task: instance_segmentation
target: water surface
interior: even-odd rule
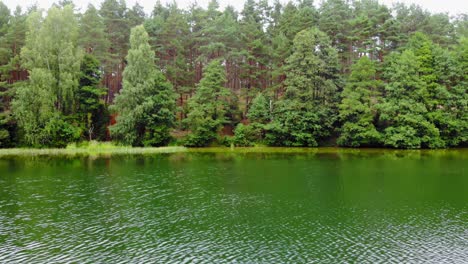
[[[146,263],[150,262],[171,263],[452,263],[468,263],[468,150],[440,151],[375,151],[304,151],[300,153],[253,153],[191,152],[142,156],[84,157],[29,157],[0,159],[0,263]]]

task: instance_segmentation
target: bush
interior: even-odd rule
[[[154,127],[145,133],[143,140],[143,146],[148,147],[154,147],[167,146],[170,141],[171,141],[172,137],[170,136],[169,129],[167,126],[157,126],[159,127]]]
[[[238,124],[234,132],[234,136],[232,139],[232,143],[236,146],[240,146],[245,147],[252,146],[263,139],[263,127],[262,125],[257,123],[249,125],[245,125],[241,123],[242,124]]]
[[[67,122],[61,117],[57,115],[50,120],[46,125],[44,129],[45,135],[43,145],[50,147],[65,147],[71,142],[75,142],[79,141],[82,131],[81,129]]]
[[[187,137],[184,141],[183,145],[187,147],[205,147],[209,145],[214,142],[217,138],[217,133],[213,132],[212,128],[208,126],[200,126],[198,129],[191,134],[187,136]]]

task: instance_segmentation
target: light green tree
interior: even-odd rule
[[[44,20],[39,12],[32,12],[28,19],[28,30],[25,45],[21,52],[22,66],[29,71],[29,80],[19,87],[15,98],[12,104],[14,114],[20,127],[24,130],[25,143],[34,146],[64,146],[69,142],[79,139],[80,131],[76,125],[65,116],[73,114],[76,108],[75,94],[78,84],[81,53],[77,46],[78,24],[71,5],[60,8],[54,6],[49,10]]]
[[[148,42],[149,38],[144,26],[140,25],[133,28],[131,32],[130,43],[130,48],[126,59],[128,64],[123,73],[123,88],[117,96],[111,109],[118,114],[116,124],[109,128],[113,137],[124,144],[136,146],[159,146],[167,144],[170,139],[170,129],[173,125],[174,120],[175,102],[175,96],[171,85],[167,81],[161,72],[156,69],[154,59],[154,54]]]

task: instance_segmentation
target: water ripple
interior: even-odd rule
[[[4,186],[0,192],[0,263],[468,263],[468,243],[467,206],[451,202],[444,196],[437,202],[402,203],[396,194],[385,200],[360,199],[364,192],[360,186],[352,186],[362,192],[355,192],[346,187],[346,179],[336,180],[333,173],[340,165],[329,166],[327,176],[317,176],[314,162],[306,159],[287,160],[292,171],[286,177],[277,165],[286,166],[276,159],[256,159],[253,165],[249,159],[224,159],[220,162],[202,163],[196,158],[179,160],[161,158],[138,161],[121,159],[109,164],[96,160],[90,171],[75,165],[66,168],[60,176],[51,177],[51,168],[39,167],[34,175],[20,172],[7,179],[0,175],[0,183]],[[397,183],[387,179],[386,185],[381,187],[384,194]],[[265,166],[260,175],[249,171],[253,166]],[[380,174],[367,180],[373,184]],[[273,166],[278,174],[267,169]]]

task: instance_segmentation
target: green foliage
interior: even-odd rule
[[[343,0],[325,0],[320,7],[320,17],[318,23],[319,29],[324,32],[330,37],[333,44],[339,53],[340,60],[345,67],[350,64],[352,54],[345,52],[349,49],[351,32],[351,25],[352,11],[350,6]]]
[[[77,127],[73,125],[67,120],[58,114],[55,114],[46,124],[44,128],[44,136],[42,144],[44,146],[53,147],[57,147],[61,148],[66,146],[71,142],[75,142],[79,141],[82,131]]]
[[[31,70],[37,68],[43,69],[49,72],[51,78],[48,84],[54,98],[57,110],[66,113],[71,113],[75,103],[74,98],[74,94],[78,86],[79,71],[81,58],[81,53],[77,46],[77,41],[79,29],[77,21],[71,6],[66,6],[62,9],[53,6],[48,12],[47,17],[42,21],[41,13],[34,13],[30,15],[28,19],[29,29],[26,39],[25,45],[21,52],[22,64],[26,69]]]
[[[252,123],[256,123],[265,124],[270,121],[271,117],[270,111],[270,107],[269,103],[266,98],[262,93],[259,93],[252,102],[252,104],[248,111],[247,116],[248,117],[250,122]]]
[[[101,4],[99,12],[103,22],[105,35],[110,46],[109,47],[110,54],[106,58],[106,68],[112,68],[107,71],[113,70],[116,71],[119,63],[123,60],[128,49],[129,42],[130,26],[125,16],[127,8],[126,7],[125,1],[111,0],[104,0]]]
[[[229,121],[227,117],[229,115],[231,95],[230,91],[224,87],[226,80],[225,71],[219,60],[214,60],[208,64],[205,70],[203,79],[200,82],[194,95],[189,102],[189,112],[187,116],[186,123],[189,128],[192,132],[192,135],[188,137],[185,143],[186,146],[206,146],[213,142],[217,137],[218,131]]]
[[[78,25],[70,5],[63,8],[52,7],[48,12],[47,17],[43,20],[40,13],[35,12],[30,15],[28,19],[29,30],[26,39],[25,45],[21,52],[22,64],[29,71],[29,80],[18,87],[15,98],[12,103],[13,113],[24,135],[25,144],[37,147],[44,146],[66,146],[66,139],[72,141],[76,139],[76,135],[80,130],[73,124],[68,122],[64,115],[73,114],[76,103],[76,92],[78,85],[79,71],[81,55],[76,45],[78,33]]]
[[[437,119],[447,122],[441,124],[442,136],[446,141],[449,146],[468,146],[468,38],[462,38],[454,54],[455,58],[455,73],[452,78],[455,79],[454,86],[449,90],[450,96],[445,107],[444,115],[449,115],[449,118],[439,118]]]
[[[37,147],[41,146],[44,141],[45,133],[44,129],[46,125],[50,120],[55,112],[53,92],[51,90],[50,83],[55,81],[49,71],[39,68],[35,68],[30,71],[29,80],[16,88],[16,96],[12,104],[12,109],[19,126],[24,133],[24,139],[26,144]]]
[[[322,32],[317,29],[311,29],[299,32],[294,40],[293,51],[292,55],[288,58],[286,68],[287,75],[285,83],[286,90],[283,98],[276,103],[273,113],[272,124],[266,127],[267,131],[267,140],[269,144],[280,146],[317,146],[319,141],[331,135],[337,115],[336,103],[338,99],[337,94],[339,82],[337,52],[331,45],[329,38]]]
[[[102,18],[99,14],[98,10],[94,6],[90,4],[80,20],[80,32],[79,43],[84,49],[88,53],[93,55],[102,62],[107,62],[109,58],[108,49],[109,51],[110,42],[106,37],[105,26]]]
[[[110,127],[110,131],[114,139],[119,141],[124,144],[136,146],[141,146],[147,144],[154,146],[159,146],[167,144],[169,136],[169,129],[173,126],[175,105],[175,96],[171,86],[160,72],[155,69],[154,62],[154,52],[152,52],[148,41],[148,34],[142,25],[133,28],[131,34],[130,42],[131,46],[127,56],[127,60],[128,64],[123,73],[123,88],[117,96],[111,109],[118,114],[116,124]]]
[[[186,137],[183,143],[185,147],[204,147],[208,146],[213,143],[218,139],[218,135],[216,131],[217,130],[219,129],[219,126],[215,126],[213,125],[217,123],[216,122],[212,122],[214,121],[209,119],[204,121],[205,122],[198,127],[197,127],[195,131],[194,131]]]
[[[268,124],[271,120],[270,106],[265,96],[260,92],[253,100],[246,117],[250,118],[249,119],[249,124],[245,125],[241,123],[237,125],[234,131],[234,136],[232,139],[232,143],[236,146],[252,146],[257,143],[261,143],[264,141],[266,124]]]
[[[236,126],[234,133],[234,136],[232,140],[232,143],[236,146],[246,147],[253,146],[257,143],[261,143],[263,141],[264,137],[264,125],[257,123],[255,123],[247,125],[241,123]]]
[[[275,146],[304,147],[314,147],[318,145],[317,139],[322,138],[328,135],[321,123],[319,114],[293,105],[289,105],[289,102],[281,102],[278,106],[274,113],[275,119],[265,127],[266,131],[266,141],[268,145]]]
[[[382,101],[378,106],[380,113],[380,119],[384,124],[384,128],[383,142],[385,146],[396,148],[418,148],[425,147],[432,148],[443,147],[444,143],[440,137],[440,132],[428,118],[428,110],[425,104],[425,94],[427,94],[427,87],[419,74],[420,69],[420,64],[415,54],[408,49],[401,54],[397,54],[391,57],[385,73],[389,82],[385,87],[385,95]]]
[[[104,0],[98,10],[91,4],[83,14],[76,13],[72,0],[63,0],[54,5],[44,16],[38,8],[33,6],[25,12],[18,8],[12,12],[0,0],[0,147],[26,145],[38,147],[59,146],[78,140],[108,140],[109,104],[118,122],[109,128],[113,138],[121,144],[137,146],[161,146],[171,142],[171,135],[187,135],[183,144],[190,146],[205,146],[223,143],[223,136],[235,127],[232,144],[242,146],[265,144],[280,146],[312,146],[335,144],[352,147],[432,148],[468,146],[468,67],[467,14],[451,18],[446,14],[434,14],[416,5],[397,4],[390,8],[374,0],[349,1],[339,0],[324,0],[318,7],[310,0],[292,1],[288,3],[248,0],[240,13],[230,6],[221,12],[219,2],[212,0],[206,9],[194,4],[187,10],[180,9],[176,3],[163,4],[157,2],[151,15],[147,17],[139,3],[129,8],[123,0]]]
[[[373,123],[377,113],[375,105],[380,99],[380,95],[378,90],[381,83],[375,79],[376,71],[374,63],[367,57],[362,57],[353,67],[345,88],[342,93],[342,100],[339,106],[340,110],[340,119],[343,124],[340,136],[337,141],[338,145],[351,147],[368,146],[378,146],[380,141],[380,135]]]
[[[13,117],[10,112],[9,112],[3,111],[5,112],[0,112],[0,148],[14,147],[17,142],[16,134],[17,132],[17,127],[15,119]]]
[[[80,122],[85,127],[85,135],[90,141],[96,138],[104,141],[106,137],[106,128],[109,121],[107,106],[101,98],[107,93],[103,88],[99,86],[100,78],[99,62],[93,55],[85,54],[81,64],[81,72],[77,94],[78,108],[76,114]]]

